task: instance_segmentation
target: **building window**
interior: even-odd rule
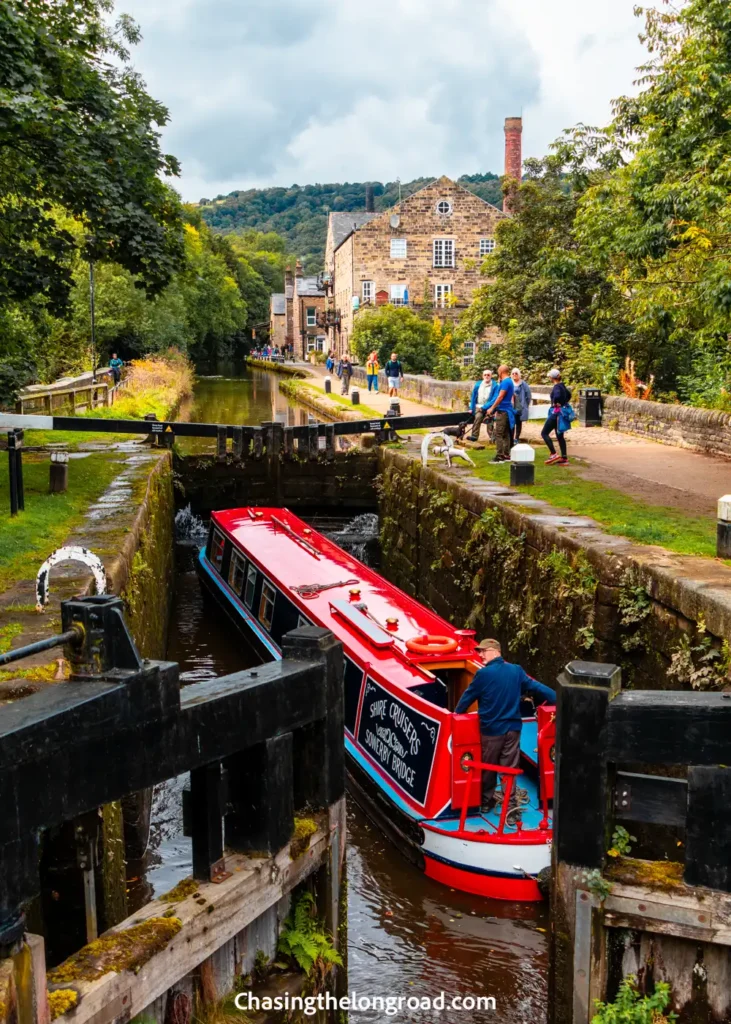
[[[484,257],[494,252],[496,247],[496,242],[494,238],[481,238],[479,246],[479,255]]]
[[[453,294],[453,284],[435,284],[434,289],[434,302],[437,307],[444,308],[448,305],[448,297]]]
[[[250,563],[247,571],[246,586],[244,600],[246,605],[251,608],[253,604],[255,585],[256,585],[257,571],[254,565]]]
[[[390,242],[390,255],[392,259],[405,259],[407,256],[407,240],[403,238],[392,238]]]
[[[224,554],[225,540],[223,535],[218,531],[214,531],[211,542],[211,550],[210,560],[216,570],[220,572]]]
[[[438,214],[443,216],[447,216],[451,215],[452,211],[452,205],[450,201],[446,200],[442,200],[438,202],[436,209]]]
[[[407,298],[407,290],[405,285],[390,285],[390,303],[397,306],[402,306],[406,304]]]
[[[259,620],[268,631],[271,630],[276,594],[275,588],[269,583],[265,581],[263,584],[259,610]]]
[[[463,364],[466,366],[473,364],[475,360],[475,350],[476,346],[474,341],[465,341],[463,347]]]
[[[241,594],[244,582],[246,560],[238,552],[234,552],[232,556],[229,572],[228,580],[231,587],[237,595]]]
[[[375,300],[375,283],[372,281],[362,281],[362,299],[363,303],[373,303]]]
[[[317,313],[315,307],[307,307],[306,312],[306,327],[313,327],[317,326]]]
[[[454,239],[435,239],[433,243],[433,263],[434,267],[454,267]]]
[[[307,335],[307,349],[308,353],[315,351],[320,352],[324,351],[326,336],[322,335],[315,336],[313,335]]]

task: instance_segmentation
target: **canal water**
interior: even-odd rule
[[[392,1019],[376,1013],[351,1014],[351,1021],[380,1021],[386,1018],[415,1024],[458,1023],[532,1024],[545,1016],[547,971],[546,907],[486,900],[445,888],[427,879],[395,850],[351,800],[348,809],[348,965],[350,990],[363,995],[401,996],[448,995],[494,996],[498,1010],[445,1013],[437,1017],[407,1010]],[[179,662],[184,685],[238,670],[251,664],[249,651],[203,603],[194,567],[195,543],[178,544],[178,569],[168,657]],[[181,782],[161,788],[156,795],[148,880],[156,892],[165,891],[191,872],[190,842],[182,836],[180,801]],[[358,544],[356,529],[363,528],[363,551],[372,545],[369,523],[336,525],[348,538],[348,545]]]
[[[308,413],[281,393],[278,386],[281,379],[276,374],[239,364],[231,364],[219,368],[221,373],[198,377],[193,394],[182,402],[177,418],[182,421],[201,423],[219,423],[239,425],[259,425],[263,422],[280,422],[288,426],[308,424]],[[204,452],[215,448],[215,439],[179,438],[178,445],[184,453]]]

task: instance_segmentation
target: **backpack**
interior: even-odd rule
[[[570,403],[567,404],[561,407],[558,417],[557,432],[559,433],[563,433],[571,429],[572,422],[577,418],[576,413]]]

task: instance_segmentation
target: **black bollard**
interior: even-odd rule
[[[354,388],[351,393],[351,401],[353,405],[360,405],[360,397],[359,390]]]
[[[332,381],[331,377],[327,376],[324,380],[324,389],[326,394],[330,394],[332,390]]]
[[[535,451],[529,444],[516,444],[511,451],[510,486],[531,486],[535,484]]]
[[[49,493],[63,493],[67,491],[68,487],[68,473],[69,465],[67,452],[51,452],[49,488]]]
[[[24,433],[22,429],[16,428],[8,432],[7,438],[9,465],[9,481],[11,516],[17,515],[18,511],[24,511],[24,493],[22,467],[22,446]]]
[[[717,533],[717,557],[721,559],[731,559],[731,495],[727,495],[718,500]]]

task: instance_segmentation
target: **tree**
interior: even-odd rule
[[[139,32],[131,20],[123,16],[112,29],[107,22],[112,0],[6,0],[0,7],[0,305],[42,294],[56,313],[67,305],[72,284],[72,256],[78,250],[97,261],[114,261],[136,276],[137,283],[155,295],[166,286],[183,259],[179,198],[160,178],[178,173],[178,161],[160,151],[158,128],[167,122],[167,110],[146,93],[142,79],[129,67],[127,46],[139,41]],[[79,237],[61,224],[65,212],[78,219],[85,229]]]
[[[590,175],[588,188],[579,205],[576,226],[577,238],[591,259],[626,296],[633,327],[632,354],[644,379],[654,372],[661,388],[674,387],[676,376],[724,364],[727,384],[731,376],[731,357],[728,342],[731,321],[731,8],[725,0],[690,0],[678,7],[645,10],[645,39],[651,58],[640,70],[642,90],[636,97],[618,99],[612,124],[601,131],[579,128],[566,140],[576,163],[599,168]]]
[[[350,346],[360,363],[365,362],[370,351],[377,350],[381,366],[389,359],[392,351],[396,351],[406,371],[419,374],[432,371],[436,357],[436,350],[431,324],[423,320],[409,308],[385,305],[376,309],[365,309],[359,312],[356,318]]]
[[[497,226],[497,249],[484,262],[483,273],[490,280],[478,290],[470,308],[460,321],[458,335],[464,341],[479,337],[488,326],[497,326],[504,335],[521,338],[521,349],[515,358],[524,363],[553,362],[560,347],[577,343],[590,333],[596,340],[612,344],[620,343],[627,332],[618,295],[601,272],[582,251],[575,234],[574,223],[582,188],[581,179],[567,175],[563,156],[553,155],[541,160],[526,160],[524,183],[512,188],[511,202],[513,215]],[[606,316],[608,308],[613,309],[613,317]]]

